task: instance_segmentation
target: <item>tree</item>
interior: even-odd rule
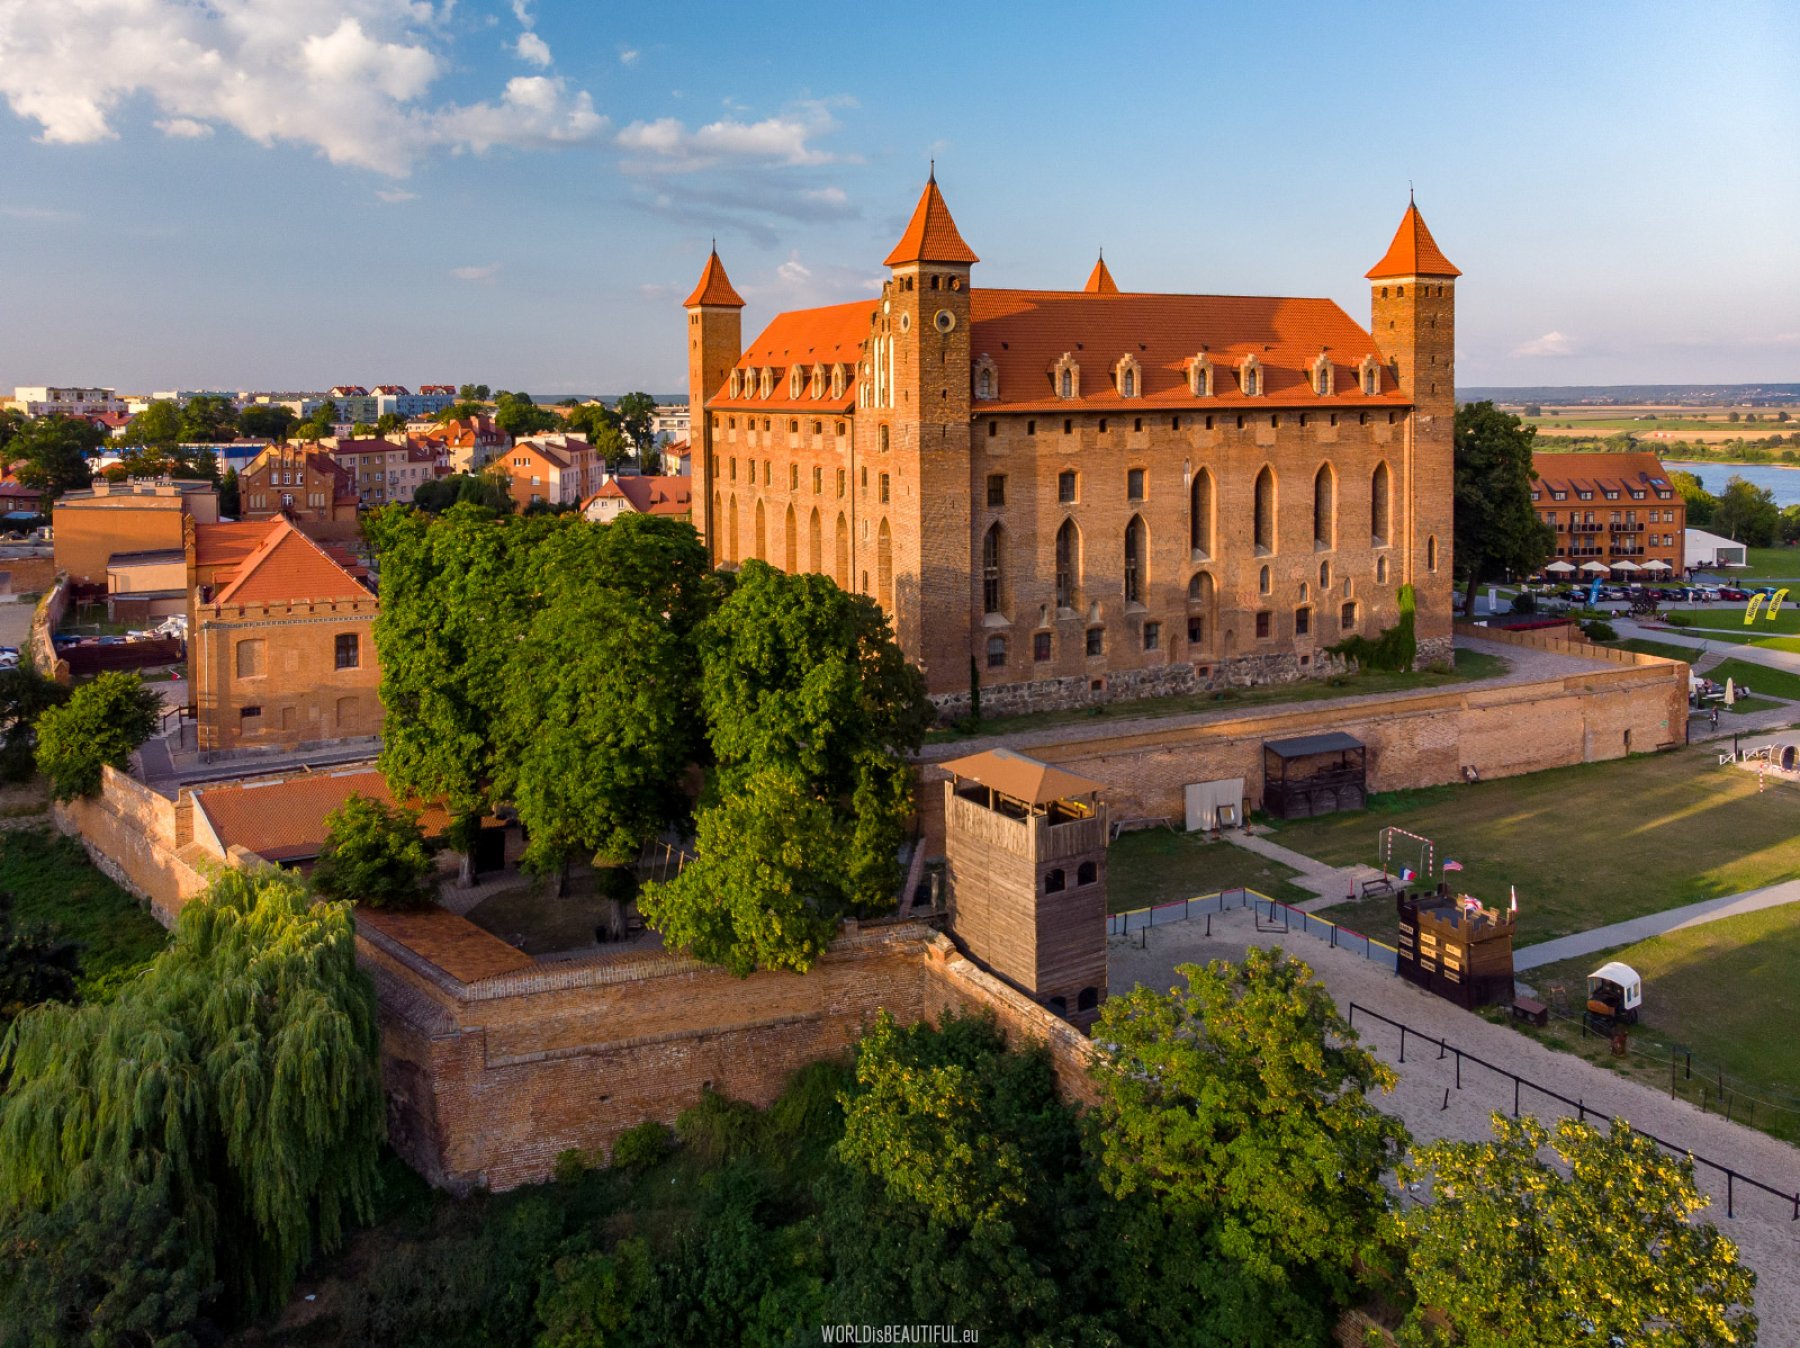
[[[215,443],[236,439],[239,423],[238,414],[231,400],[223,396],[200,395],[190,399],[180,411],[179,440],[191,443]]]
[[[484,472],[479,474],[455,474],[421,483],[414,491],[412,504],[417,508],[435,515],[458,503],[483,507],[496,514],[511,514],[516,507],[510,489],[510,479],[498,474]]]
[[[1441,1314],[1465,1348],[1548,1348],[1605,1343],[1719,1345],[1753,1342],[1757,1323],[1751,1309],[1755,1274],[1740,1262],[1736,1246],[1711,1223],[1689,1220],[1710,1203],[1695,1187],[1692,1158],[1668,1156],[1651,1140],[1616,1120],[1608,1133],[1565,1117],[1551,1129],[1529,1116],[1515,1120],[1493,1115],[1493,1142],[1439,1141],[1423,1148],[1399,1170],[1403,1187],[1429,1180],[1432,1198],[1390,1216],[1417,1302],[1402,1332],[1409,1343],[1437,1342],[1425,1321],[1429,1312]],[[1560,1164],[1542,1158],[1547,1147]]]
[[[1464,614],[1472,616],[1479,582],[1535,572],[1554,555],[1555,532],[1540,520],[1531,499],[1532,453],[1536,430],[1487,401],[1459,406],[1455,414],[1454,561],[1456,577],[1466,585]]]
[[[384,436],[405,431],[406,418],[394,412],[380,414],[374,425],[374,430],[376,434]]]
[[[344,804],[326,815],[327,836],[311,877],[314,888],[325,896],[378,908],[406,909],[430,906],[436,897],[434,865],[420,828],[417,813],[354,794]]]
[[[36,723],[40,715],[49,708],[59,706],[68,700],[69,690],[41,674],[27,663],[11,669],[0,670],[0,781],[19,782],[29,780],[35,771]]]
[[[1704,528],[1711,524],[1719,499],[1707,492],[1698,475],[1684,470],[1673,470],[1670,474],[1671,482],[1682,497],[1686,507],[1686,523],[1692,526]]]
[[[1712,518],[1713,527],[1727,536],[1751,547],[1766,547],[1774,544],[1779,534],[1781,512],[1769,490],[1758,487],[1735,474],[1728,479]]]
[[[1731,423],[1736,423],[1740,421],[1740,413],[1734,410],[1728,413],[1727,421]]]
[[[51,779],[54,797],[63,801],[96,794],[100,790],[103,764],[126,771],[132,751],[154,734],[160,722],[161,698],[135,673],[108,671],[97,676],[94,681],[75,690],[64,704],[45,708],[37,718],[37,768]]]
[[[37,1255],[76,1262],[83,1288],[127,1274],[189,1289],[222,1288],[222,1309],[233,1317],[281,1303],[306,1258],[341,1243],[347,1222],[371,1218],[384,1116],[373,988],[356,964],[354,927],[347,903],[315,903],[299,880],[283,872],[233,870],[182,909],[170,947],[106,1005],[78,1007],[50,1003],[22,1014],[0,1049],[0,1071],[10,1082],[0,1101],[0,1205],[10,1246],[31,1221],[54,1244]],[[91,1223],[111,1203],[142,1199],[159,1219],[103,1236]],[[0,1322],[16,1323],[11,1306],[38,1288],[5,1283]],[[164,1322],[141,1331],[148,1342],[188,1327]]]
[[[357,422],[352,425],[351,437],[360,439],[376,437],[376,428],[372,423],[364,422]]]
[[[84,420],[51,415],[28,421],[7,448],[19,483],[41,490],[51,501],[71,490],[86,488],[93,478],[87,459],[104,443],[105,435],[99,428]]]
[[[574,403],[565,415],[564,422],[569,431],[583,434],[593,444],[602,430],[609,429],[617,433],[617,420],[611,410],[600,402]]]
[[[537,608],[507,679],[506,734],[501,791],[513,802],[530,836],[527,864],[561,874],[566,858],[581,851],[600,863],[633,861],[647,840],[685,811],[678,781],[699,750],[695,628],[710,606],[713,587],[704,548],[690,525],[664,518],[634,514],[618,521],[623,530],[576,524],[548,535],[532,562],[540,584]]]
[[[1786,506],[1782,509],[1779,526],[1780,539],[1782,543],[1791,545],[1800,542],[1800,504]]]
[[[43,925],[16,923],[11,914],[12,897],[0,890],[0,1038],[13,1020],[27,1008],[49,1001],[70,1002],[77,1000],[77,981],[82,970],[77,946]]]
[[[182,411],[178,404],[170,400],[155,400],[132,418],[122,438],[124,443],[134,445],[173,445],[181,439]]]
[[[489,386],[485,384],[464,384],[459,388],[458,397],[460,401],[477,403],[486,402],[490,396]]]
[[[339,418],[339,410],[334,400],[326,397],[307,418],[293,427],[290,433],[291,438],[310,441],[314,441],[334,434]]]
[[[1099,1097],[1096,1113],[1101,1184],[1118,1200],[1141,1199],[1173,1227],[1199,1228],[1201,1247],[1258,1285],[1264,1313],[1289,1326],[1309,1322],[1321,1300],[1342,1302],[1355,1288],[1362,1268],[1382,1263],[1380,1216],[1388,1203],[1382,1175],[1396,1160],[1407,1135],[1399,1121],[1376,1110],[1367,1093],[1395,1085],[1393,1071],[1363,1049],[1308,966],[1275,950],[1251,947],[1240,964],[1177,965],[1188,986],[1159,994],[1141,986],[1106,1003],[1093,1037],[1102,1048],[1093,1071]]]
[[[219,511],[221,515],[234,519],[240,514],[241,502],[238,472],[234,467],[226,471],[219,488]]]
[[[495,424],[515,439],[550,431],[562,425],[557,413],[535,406],[527,393],[509,393],[500,396],[494,415]]]
[[[239,429],[244,436],[270,439],[279,443],[286,441],[291,431],[299,419],[291,408],[280,404],[246,406],[239,414]]]
[[[650,424],[656,408],[655,400],[645,392],[631,392],[619,397],[613,408],[614,417],[619,428],[635,450],[641,453],[651,448]]]

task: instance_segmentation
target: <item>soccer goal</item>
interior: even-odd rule
[[[1394,879],[1403,885],[1417,885],[1427,888],[1435,888],[1437,881],[1437,866],[1434,841],[1428,838],[1394,826],[1382,827],[1379,836],[1379,851],[1384,879]]]

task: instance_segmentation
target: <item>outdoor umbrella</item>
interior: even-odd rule
[[[1660,559],[1653,559],[1644,565],[1645,570],[1667,571],[1672,569],[1669,563]]]
[[[1630,572],[1637,572],[1642,570],[1642,567],[1628,560],[1614,562],[1611,567],[1621,571]]]
[[[1608,568],[1603,564],[1592,561],[1582,564],[1581,571],[1604,575],[1608,572]]]
[[[1550,563],[1543,569],[1547,572],[1552,573],[1566,574],[1575,572],[1576,568],[1572,565],[1564,561],[1559,560]]]

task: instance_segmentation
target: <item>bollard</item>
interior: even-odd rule
[[[1518,1118],[1519,1110],[1519,1096],[1520,1080],[1517,1076],[1513,1076],[1514,1088],[1513,1116]]]
[[[1449,1104],[1449,1088],[1445,1088],[1444,1097],[1441,1107],[1441,1111],[1447,1111]]]

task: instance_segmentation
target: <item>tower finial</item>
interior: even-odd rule
[[[715,256],[717,255],[716,236],[714,236],[711,241],[711,253]]]
[[[1416,204],[1413,182],[1409,179],[1409,206]]]
[[[935,159],[934,157],[929,160],[930,167],[928,177],[929,182],[935,184]]]

